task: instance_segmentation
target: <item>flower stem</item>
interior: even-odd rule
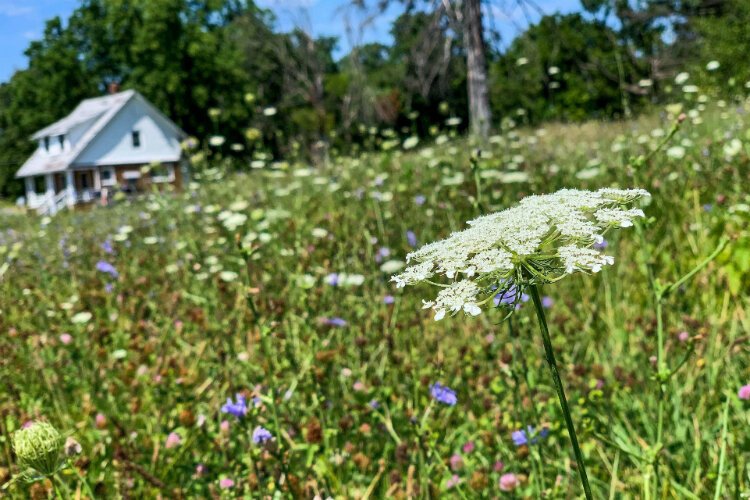
[[[546,360],[550,368],[558,397],[574,452],[581,481],[585,495],[587,500],[592,500],[593,498],[589,484],[582,453],[580,449],[574,425],[571,416],[570,411],[558,370],[550,337],[544,312],[538,290],[536,285],[532,284],[528,288],[534,303],[544,344]]]

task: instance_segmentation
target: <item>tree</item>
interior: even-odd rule
[[[489,83],[486,51],[485,34],[482,19],[481,0],[428,0],[424,2],[417,0],[402,0],[406,7],[406,14],[414,15],[417,7],[421,7],[422,12],[431,14],[437,21],[425,25],[424,40],[428,42],[433,41],[439,30],[444,30],[443,26],[447,23],[452,31],[462,40],[467,75],[465,92],[468,96],[469,105],[468,110],[471,133],[486,138],[492,123],[491,110],[489,104]],[[389,0],[381,0],[379,4],[382,12],[390,5]],[[354,0],[354,4],[362,6],[366,3],[362,0]],[[450,54],[452,50],[444,50],[443,54]],[[426,52],[432,52],[434,48]]]
[[[464,26],[463,31],[467,56],[466,60],[469,104],[470,129],[473,134],[486,139],[491,125],[491,112],[489,102],[487,62],[480,0],[465,0]]]
[[[30,140],[30,134],[67,114],[79,101],[96,93],[94,81],[79,57],[77,42],[70,32],[64,28],[61,20],[57,17],[47,22],[42,39],[31,43],[25,54],[29,59],[29,69],[16,72],[9,82],[0,88],[0,194],[8,196],[20,195],[22,185],[14,180],[14,173],[36,147]]]
[[[504,85],[493,87],[491,99],[495,112],[499,114],[517,116],[520,109],[524,118],[533,122],[549,119],[580,120],[591,117],[611,117],[625,112],[619,88],[621,77],[627,82],[636,82],[640,79],[638,67],[625,61],[621,66],[613,55],[616,50],[611,41],[615,34],[611,29],[600,21],[586,19],[579,14],[561,15],[544,16],[538,24],[531,26],[517,38],[491,67],[493,81],[503,81]]]

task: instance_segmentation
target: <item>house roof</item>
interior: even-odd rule
[[[67,134],[77,125],[93,120],[93,124],[89,126],[73,147],[58,154],[49,155],[38,148],[16,173],[15,177],[20,178],[63,171],[72,166],[77,157],[83,152],[92,141],[130,100],[137,96],[162,116],[147,100],[134,90],[127,90],[118,93],[84,100],[66,117],[36,132],[31,138],[36,141],[42,138]],[[167,119],[168,123],[174,127],[180,136],[186,136],[179,128]]]

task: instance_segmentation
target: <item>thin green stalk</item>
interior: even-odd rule
[[[664,370],[664,343],[663,320],[662,301],[658,296],[655,302],[657,325],[657,373],[660,377]],[[664,383],[659,377],[659,395],[657,413],[657,446],[662,443],[663,430],[664,408],[665,399],[664,396],[665,390]]]
[[[475,184],[476,194],[474,205],[475,210],[481,215],[485,213],[485,209],[484,208],[481,200],[482,196],[481,184],[481,180],[478,162],[478,154],[476,157],[473,153],[470,159],[471,168]]]
[[[558,370],[544,312],[539,293],[536,285],[532,284],[528,288],[534,303],[540,328],[542,335],[546,359],[551,371],[556,390],[574,452],[582,485],[587,500],[592,500],[593,498],[589,484],[582,453],[579,444],[560,376]]]
[[[727,397],[722,418],[722,424],[721,447],[717,476],[717,481],[714,496],[714,500],[718,500],[721,496],[724,470],[724,464],[726,456],[726,447],[728,424],[728,415],[730,399],[731,398]]]

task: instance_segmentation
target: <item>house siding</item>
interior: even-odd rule
[[[172,128],[168,126],[160,116],[141,100],[134,98],[129,101],[100,133],[91,142],[75,160],[74,168],[83,168],[87,166],[106,165],[131,165],[173,161],[180,155],[180,141]],[[139,132],[140,146],[134,147],[132,136],[133,131]]]
[[[118,166],[114,166],[117,185],[113,189],[121,189],[128,185],[127,172],[139,173],[140,177],[135,182],[135,186],[138,191],[143,191],[151,189],[152,184],[158,187],[162,186],[171,185],[180,191],[183,186],[182,174],[179,162],[165,162],[161,165],[171,165],[174,172],[174,180],[170,182],[165,182],[153,183],[148,173],[145,174],[141,173],[142,168],[151,164],[146,164]]]

